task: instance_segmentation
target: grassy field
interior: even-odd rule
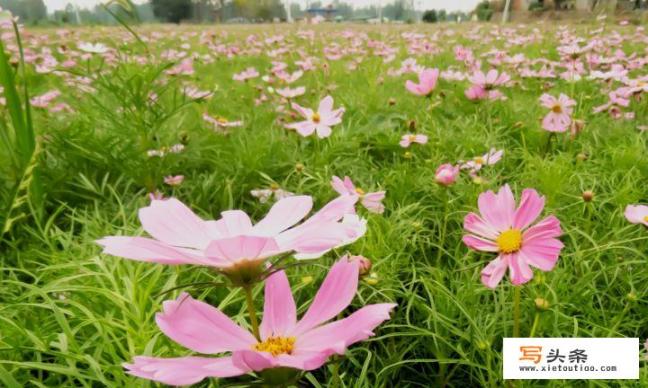
[[[213,268],[142,263],[101,253],[97,240],[110,235],[145,235],[136,214],[150,203],[149,193],[178,198],[205,219],[215,219],[225,209],[244,209],[254,221],[262,218],[275,200],[262,203],[250,191],[278,187],[289,192],[313,196],[316,210],[338,196],[329,183],[333,176],[348,176],[366,192],[386,191],[383,214],[371,213],[358,204],[357,213],[367,220],[367,233],[356,242],[287,270],[300,313],[305,310],[331,264],[346,252],[370,258],[372,271],[361,279],[351,311],[369,303],[396,302],[391,318],[376,329],[374,338],[350,347],[345,356],[303,375],[302,386],[386,387],[393,386],[501,387],[502,382],[502,338],[514,334],[514,289],[521,291],[519,323],[521,336],[558,337],[648,337],[648,230],[625,219],[625,206],[648,202],[648,126],[645,90],[632,93],[627,107],[615,106],[598,113],[593,109],[608,102],[608,92],[646,76],[647,33],[638,27],[594,21],[586,24],[396,26],[321,25],[315,26],[149,26],[136,28],[139,41],[124,29],[102,27],[64,30],[26,28],[22,33],[26,64],[16,83],[27,86],[32,98],[57,89],[61,95],[33,103],[33,126],[38,136],[37,174],[44,193],[42,212],[36,218],[24,203],[18,211],[29,215],[16,221],[2,239],[0,261],[0,385],[11,387],[143,387],[155,384],[126,374],[122,365],[138,355],[177,357],[192,353],[162,334],[154,319],[163,301],[177,297],[180,285],[224,280]],[[480,272],[496,255],[470,250],[462,241],[464,216],[478,210],[478,194],[499,188],[508,182],[518,200],[524,188],[533,188],[547,199],[542,216],[554,215],[560,220],[564,247],[553,271],[534,270],[534,279],[522,286],[512,286],[508,273],[494,290],[481,283]],[[345,112],[329,137],[302,136],[284,125],[301,120],[277,88],[305,86],[305,93],[290,100],[314,109],[327,94]],[[186,286],[182,290],[221,309],[241,325],[247,325],[246,297],[240,288]],[[541,120],[550,111],[538,101],[543,93],[575,99],[572,118],[585,122],[579,134],[547,132]],[[435,175],[438,165],[472,160],[493,148],[504,151],[502,160],[471,175],[463,169],[453,186],[436,184]],[[512,79],[497,88],[505,99],[469,100],[465,92],[476,69],[505,71]],[[424,68],[438,68],[443,72],[429,98],[411,94],[404,81],[418,79],[415,72],[396,72],[408,57]],[[518,382],[516,386],[639,387],[648,384],[648,371],[641,361],[641,380],[597,381]],[[290,85],[272,73],[273,61],[284,62],[292,75],[306,57],[314,66]],[[5,202],[15,177],[10,162],[0,164]],[[205,379],[200,387],[245,385],[249,378]],[[405,134],[427,134],[429,142],[404,148],[398,143]],[[3,42],[15,61],[18,57],[10,29],[4,28]],[[222,129],[205,120],[202,115],[243,123]],[[241,82],[232,77],[253,66],[260,76]],[[472,51],[474,60],[457,58],[457,45]],[[164,176],[184,175],[181,185],[165,185]],[[596,77],[597,72],[615,72],[619,64],[628,74]],[[0,108],[4,131],[11,125],[7,108]],[[212,94],[204,99],[186,90],[192,87]],[[191,57],[193,73],[176,66]],[[80,42],[101,43],[99,47],[82,50]],[[262,305],[262,286],[255,287],[258,308]],[[545,67],[553,69],[545,78],[533,73]],[[575,46],[581,51],[568,53],[557,48]],[[12,152],[2,147],[2,160],[9,160]],[[583,200],[585,190],[594,193],[591,202]]]

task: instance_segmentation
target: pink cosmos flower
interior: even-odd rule
[[[499,253],[497,258],[489,263],[482,271],[481,276],[482,283],[489,288],[496,288],[508,268],[513,285],[524,284],[533,278],[532,266],[544,271],[553,270],[564,244],[556,238],[562,234],[559,220],[553,215],[545,218],[533,226],[530,226],[542,212],[546,200],[533,189],[525,189],[518,208],[509,185],[504,185],[496,195],[490,190],[479,195],[478,205],[481,216],[471,212],[464,218],[464,229],[470,233],[463,237],[464,243],[470,248],[478,251]]]
[[[306,92],[306,88],[302,86],[301,87],[293,88],[294,89],[288,88],[280,88],[276,89],[277,94],[285,98],[291,99],[302,95]]]
[[[226,128],[233,127],[239,127],[243,125],[243,122],[240,120],[234,121],[230,121],[225,118],[221,116],[212,117],[205,112],[202,117],[204,121],[212,125],[215,131],[219,132],[223,132]]]
[[[427,135],[421,134],[407,134],[402,136],[400,143],[399,141],[400,146],[404,148],[408,148],[412,143],[425,144],[429,141]]]
[[[281,189],[279,186],[273,183],[269,188],[265,189],[259,189],[251,190],[250,193],[252,196],[258,199],[260,203],[266,203],[270,198],[274,197],[275,200],[280,200],[295,195],[294,193]]]
[[[481,156],[475,157],[471,160],[461,164],[461,169],[465,169],[469,170],[471,174],[474,174],[481,170],[482,167],[486,165],[493,165],[499,162],[504,154],[504,150],[498,150],[495,148],[491,148],[487,153]]]
[[[331,183],[333,189],[341,195],[355,196],[359,198],[362,204],[368,211],[379,214],[383,213],[385,209],[382,201],[385,197],[385,191],[367,193],[363,190],[355,186],[351,179],[346,175],[343,180],[336,176],[333,176]]]
[[[109,50],[108,47],[101,43],[98,43],[80,42],[77,47],[82,51],[93,54],[101,54],[105,53]]]
[[[469,78],[471,85],[465,92],[466,97],[472,100],[490,99],[491,100],[502,99],[506,98],[503,95],[496,87],[504,85],[510,81],[510,76],[504,72],[500,73],[496,69],[492,69],[486,74],[479,70],[475,71]]]
[[[174,265],[189,264],[217,267],[228,275],[241,269],[258,270],[267,258],[286,253],[295,252],[298,259],[319,257],[334,247],[351,243],[364,234],[366,227],[362,220],[353,214],[357,198],[349,196],[338,197],[302,223],[296,226],[311,210],[313,202],[311,196],[295,196],[282,199],[275,203],[265,218],[253,225],[248,215],[240,210],[223,211],[220,219],[204,221],[179,200],[172,198],[162,201],[153,200],[149,206],[139,210],[139,218],[145,231],[153,237],[108,236],[96,242],[104,247],[104,253],[134,260]]]
[[[61,95],[61,92],[58,90],[51,90],[41,95],[30,98],[30,102],[33,107],[42,108],[47,108],[52,101]]]
[[[208,99],[212,97],[213,96],[213,92],[204,90],[201,90],[193,86],[186,86],[183,90],[184,94],[188,97],[192,99]]]
[[[648,228],[648,206],[644,205],[628,205],[625,210],[624,214],[627,220],[634,224],[642,224]]]
[[[161,331],[174,341],[195,352],[206,354],[231,353],[220,357],[189,356],[174,358],[136,356],[131,364],[123,364],[129,374],[171,385],[190,385],[209,377],[226,378],[276,368],[288,368],[307,371],[318,369],[334,354],[344,355],[348,347],[374,335],[373,330],[389,318],[390,311],[397,305],[390,303],[367,305],[345,318],[329,323],[350,304],[357,291],[360,263],[345,256],[333,265],[308,309],[301,319],[297,321],[297,309],[285,271],[276,272],[265,281],[265,303],[259,338],[242,328],[219,310],[184,293],[176,299],[164,302],[162,312],[157,314],[156,321]]]
[[[449,186],[455,183],[458,176],[460,170],[459,166],[455,166],[447,163],[442,165],[438,167],[435,173],[435,179],[438,184],[445,186]]]
[[[184,176],[182,175],[178,175],[176,176],[168,176],[164,177],[164,183],[170,186],[179,186],[184,180]]]
[[[259,76],[259,74],[257,70],[253,67],[249,67],[240,73],[238,73],[233,76],[233,80],[238,81],[246,81],[249,79],[255,78]]]
[[[193,61],[189,58],[184,59],[178,64],[171,68],[166,71],[166,74],[175,76],[178,75],[194,75]]]
[[[309,108],[303,107],[294,102],[290,105],[306,120],[299,122],[287,124],[285,128],[295,129],[298,133],[304,137],[310,136],[316,131],[318,138],[325,138],[331,135],[332,132],[331,127],[342,122],[342,116],[345,110],[344,108],[333,109],[334,101],[330,95],[322,99],[316,112]]]
[[[417,84],[408,79],[405,85],[408,91],[414,94],[422,96],[426,96],[430,95],[435,88],[438,80],[439,74],[439,69],[426,69],[418,73],[419,83]]]
[[[558,98],[545,93],[540,97],[541,105],[551,110],[544,118],[542,122],[542,127],[546,130],[552,132],[564,132],[568,130],[572,121],[571,116],[573,109],[572,107],[576,105],[576,101],[561,93]]]

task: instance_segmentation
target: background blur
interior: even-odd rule
[[[0,7],[7,9],[20,18],[21,22],[33,25],[95,24],[115,24],[106,8],[116,13],[124,12],[120,4],[128,3],[135,12],[123,13],[123,17],[133,22],[203,23],[324,22],[401,23],[436,22],[461,22],[473,20],[489,21],[500,21],[503,17],[515,21],[526,21],[536,19],[552,20],[570,18],[588,19],[604,13],[627,14],[629,18],[643,18],[643,11],[648,8],[648,0],[503,0],[489,1],[469,0],[342,0],[324,1],[292,0],[135,0],[115,0],[103,3],[99,0],[0,0]],[[508,7],[509,12],[503,12]]]

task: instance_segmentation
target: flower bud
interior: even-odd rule
[[[582,197],[583,201],[587,202],[591,202],[594,198],[594,194],[592,191],[588,190],[582,193]]]
[[[379,280],[378,276],[373,272],[371,272],[365,279],[366,283],[373,286],[377,284],[378,284]]]
[[[301,163],[297,163],[295,166],[295,170],[298,172],[302,172],[304,170],[305,166]]]
[[[635,302],[637,301],[637,297],[636,293],[632,292],[631,292],[626,295],[626,300],[627,298],[628,302]]]
[[[457,178],[459,174],[459,166],[454,166],[450,164],[443,164],[437,168],[435,175],[436,184],[437,183],[443,186],[449,186],[455,183]]]
[[[476,344],[476,345],[479,350],[484,350],[488,349],[491,346],[489,342],[485,340],[478,340]]]
[[[411,152],[407,151],[404,154],[404,158],[409,159],[411,159],[413,155],[412,154]]]
[[[550,304],[546,299],[542,298],[537,298],[533,301],[535,302],[535,307],[539,310],[544,311],[549,309],[550,305]]]
[[[396,104],[396,99],[394,98],[389,98],[388,103],[389,106],[392,106]]]
[[[584,153],[579,153],[576,158],[577,158],[577,160],[582,162],[583,161],[587,160],[588,159],[588,155]]]

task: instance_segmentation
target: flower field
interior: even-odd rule
[[[642,344],[648,337],[648,37],[643,27],[606,20],[557,24],[350,25],[144,26],[53,29],[16,26],[6,17],[1,25],[0,94],[2,240],[0,246],[0,385],[10,387],[143,387],[159,385],[365,387],[502,387],[502,337],[639,337]],[[642,360],[639,380],[599,381],[558,380],[546,386],[642,387],[648,385],[648,370]],[[538,381],[520,382],[517,387],[541,385]]]

